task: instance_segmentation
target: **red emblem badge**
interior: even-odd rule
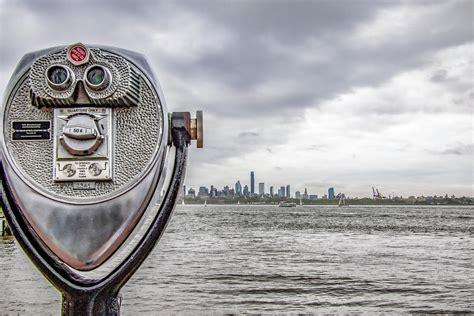
[[[88,48],[84,45],[80,43],[79,43],[71,45],[68,49],[67,54],[68,59],[75,65],[80,65],[88,62],[89,58],[89,52]]]

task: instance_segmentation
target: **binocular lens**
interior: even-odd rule
[[[99,91],[106,89],[109,85],[111,79],[111,75],[109,70],[102,66],[98,65],[93,65],[95,66],[92,66],[86,70],[86,82],[90,89],[94,90]]]
[[[48,80],[55,85],[60,85],[66,82],[66,81],[68,77],[68,73],[66,69],[60,66],[54,66],[49,69],[48,74]]]
[[[103,68],[99,67],[94,67],[90,69],[87,75],[87,79],[91,84],[95,85],[99,85],[104,81],[105,77],[105,72]]]

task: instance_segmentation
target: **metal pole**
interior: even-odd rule
[[[88,293],[80,296],[67,294],[63,293],[62,298],[62,308],[61,313],[66,316],[85,315],[120,315],[121,301],[120,296],[112,293]]]

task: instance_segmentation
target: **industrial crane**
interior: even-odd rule
[[[374,187],[372,187],[373,194],[373,198],[374,200],[379,199],[385,199],[385,196],[384,196],[380,193],[378,189],[374,189]]]

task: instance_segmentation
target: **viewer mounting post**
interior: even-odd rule
[[[146,60],[142,55],[124,49],[78,44],[51,48],[25,55],[18,65],[8,85],[5,101],[2,106],[1,147],[1,204],[6,218],[18,242],[30,259],[42,273],[62,294],[62,315],[119,315],[121,303],[120,290],[141,265],[161,237],[170,219],[185,177],[188,148],[192,140],[196,140],[199,148],[203,148],[203,118],[200,110],[194,119],[188,112],[168,113],[161,89]],[[167,156],[174,154],[170,182],[165,184]]]

